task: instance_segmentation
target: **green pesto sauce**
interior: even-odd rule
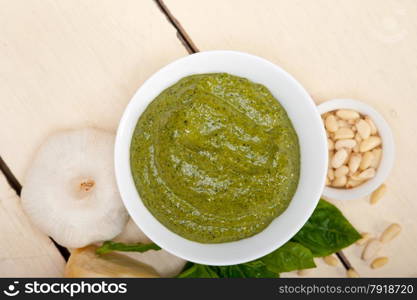
[[[203,243],[219,243],[233,241],[249,237],[261,231],[287,208],[296,190],[299,178],[300,160],[298,137],[284,109],[265,86],[225,73],[196,74],[183,78],[157,96],[140,117],[133,135],[130,152],[130,163],[135,184],[143,202],[152,214],[170,230],[187,239]]]

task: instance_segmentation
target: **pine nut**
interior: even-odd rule
[[[311,274],[311,269],[301,269],[303,270],[298,270],[297,273],[299,276],[307,276]]]
[[[331,163],[333,159],[334,155],[334,151],[332,150],[331,149],[328,153],[328,168],[331,168]]]
[[[329,138],[328,139],[328,150],[333,150],[335,145],[334,146],[334,142]]]
[[[349,159],[352,152],[352,148],[344,148],[347,152],[348,153],[348,157],[345,159],[344,164],[348,162]]]
[[[334,134],[334,139],[338,140],[341,139],[350,139],[354,137],[354,133],[353,132],[350,128],[345,128],[339,128]]]
[[[373,149],[372,151],[374,158],[371,164],[371,167],[376,168],[379,166],[382,155],[382,149],[380,148],[375,148],[377,149]]]
[[[349,168],[347,166],[343,165],[341,166],[334,171],[334,176],[337,177],[346,176],[348,174],[349,170]]]
[[[360,152],[365,152],[369,151],[378,146],[382,143],[381,138],[376,136],[372,136],[367,139],[362,141],[360,145]]]
[[[360,165],[360,169],[363,170],[364,170],[370,167],[374,158],[372,152],[368,151],[367,153],[366,151],[362,157],[362,159]]]
[[[399,224],[395,223],[393,223],[385,229],[380,238],[380,241],[384,243],[386,243],[392,240],[396,237],[398,236],[401,231],[401,227]]]
[[[370,201],[371,204],[375,204],[382,198],[385,193],[387,189],[386,185],[384,184],[382,184],[371,194]]]
[[[335,146],[336,150],[338,150],[342,148],[349,148],[349,149],[353,148],[357,144],[355,140],[353,139],[343,139],[336,141]]]
[[[377,133],[377,129],[374,123],[370,117],[368,115],[367,117],[366,115],[365,120],[369,125],[371,130],[371,135],[375,135]]]
[[[346,185],[347,181],[347,177],[346,176],[342,176],[340,177],[336,177],[332,182],[332,186],[335,187],[344,187]]]
[[[385,266],[388,262],[388,257],[384,256],[383,257],[379,257],[374,259],[371,264],[371,268],[373,269],[377,269],[382,267]]]
[[[379,251],[380,251],[382,247],[382,243],[379,240],[375,239],[371,239],[367,244],[364,249],[362,253],[362,259],[365,260],[371,259],[372,257],[376,256]]]
[[[356,127],[362,139],[368,139],[371,133],[371,129],[369,125],[365,120],[361,119],[356,123]]]
[[[338,127],[340,128],[344,128],[349,127],[349,125],[347,121],[343,120],[338,120]]]
[[[388,263],[388,257],[379,257],[375,259],[374,259],[371,264],[371,268],[374,269],[380,268]]]
[[[334,115],[330,114],[330,115],[326,117],[325,121],[325,125],[326,129],[330,132],[335,132],[338,128],[339,127],[336,119]]]
[[[348,156],[348,155],[347,151],[343,148],[343,149],[338,150],[334,155],[332,159],[332,160],[331,164],[333,168],[337,168],[341,166],[344,162]]]
[[[359,181],[364,181],[363,179],[359,178],[359,174],[361,173],[357,172],[356,172],[352,174],[351,173],[350,177],[352,180]]]
[[[329,168],[328,170],[328,174],[327,174],[329,179],[332,180],[334,180],[335,177],[334,172],[332,168]]]
[[[348,278],[358,278],[360,277],[358,273],[353,269],[348,269],[346,273]]]
[[[363,180],[373,178],[375,175],[375,169],[373,168],[369,168],[365,170],[360,173],[357,178],[360,180]]]
[[[358,186],[364,182],[363,180],[355,180],[351,178],[349,178],[346,184],[346,188],[353,188],[357,186]]]
[[[352,152],[359,153],[359,144],[356,144],[355,147],[354,146],[352,150],[354,151]]]
[[[333,255],[329,255],[331,256],[327,256],[323,257],[324,262],[328,265],[333,266],[337,266],[339,264],[339,260]]]
[[[360,165],[362,159],[360,154],[353,154],[350,158],[349,162],[349,166],[350,172],[351,174],[355,173],[358,169]]]
[[[339,118],[346,120],[351,120],[358,119],[360,117],[358,112],[351,110],[345,109],[341,109],[337,111],[336,114]]]
[[[365,232],[361,234],[362,238],[357,241],[356,242],[357,245],[363,245],[368,242],[368,241],[371,237],[371,235],[369,233]]]

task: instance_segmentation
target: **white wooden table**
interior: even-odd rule
[[[389,191],[383,200],[375,206],[370,206],[366,198],[347,202],[333,201],[359,230],[378,233],[390,222],[399,222],[404,229],[400,237],[383,250],[391,260],[388,265],[376,271],[360,259],[360,250],[356,245],[344,250],[347,258],[362,276],[417,276],[417,201],[416,196],[417,142],[415,129],[417,110],[417,2],[413,0],[209,0],[165,0],[170,21],[153,0],[0,0],[0,134],[0,155],[16,178],[24,185],[24,174],[38,146],[49,134],[62,129],[94,126],[114,131],[124,108],[135,91],[148,76],[172,60],[188,54],[183,42],[178,37],[178,30],[200,50],[230,49],[248,52],[264,57],[278,64],[295,76],[306,88],[317,103],[340,97],[355,98],[368,103],[382,113],[392,127],[397,147],[396,163],[388,182]],[[65,262],[50,240],[31,225],[20,208],[19,198],[0,173],[0,276],[60,276]],[[311,272],[311,276],[328,277],[344,277],[346,272],[342,266],[330,267],[318,259],[318,268]],[[284,276],[296,276],[292,272]]]

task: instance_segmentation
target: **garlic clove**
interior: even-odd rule
[[[73,250],[65,269],[64,276],[68,278],[115,278],[113,277],[124,278],[134,277],[143,278],[155,278],[159,276],[153,268],[141,262],[135,260],[125,255],[113,252],[101,255],[97,255],[94,251],[98,248],[94,246],[90,246],[79,249]]]

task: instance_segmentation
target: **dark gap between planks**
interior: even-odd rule
[[[0,155],[0,169],[1,171],[4,175],[7,181],[13,190],[15,190],[16,193],[19,197],[21,194],[22,186],[20,183],[11,171],[10,169]],[[53,243],[56,247],[65,260],[66,261],[67,261],[70,255],[70,253],[67,248],[64,247],[58,244],[51,238],[50,238]]]
[[[7,181],[12,188],[13,189],[16,191],[16,194],[20,195],[22,188],[21,184],[19,183],[17,179],[11,171],[10,169],[0,155],[0,169],[6,178]]]
[[[353,269],[352,265],[351,264],[347,258],[344,254],[343,251],[340,251],[336,253],[337,256],[342,263],[346,270]]]
[[[161,11],[166,17],[171,25],[175,28],[177,32],[177,36],[186,49],[189,54],[193,54],[194,53],[199,52],[199,50],[194,43],[181,24],[173,15],[163,1],[164,0],[154,0],[154,1],[157,5]]]

